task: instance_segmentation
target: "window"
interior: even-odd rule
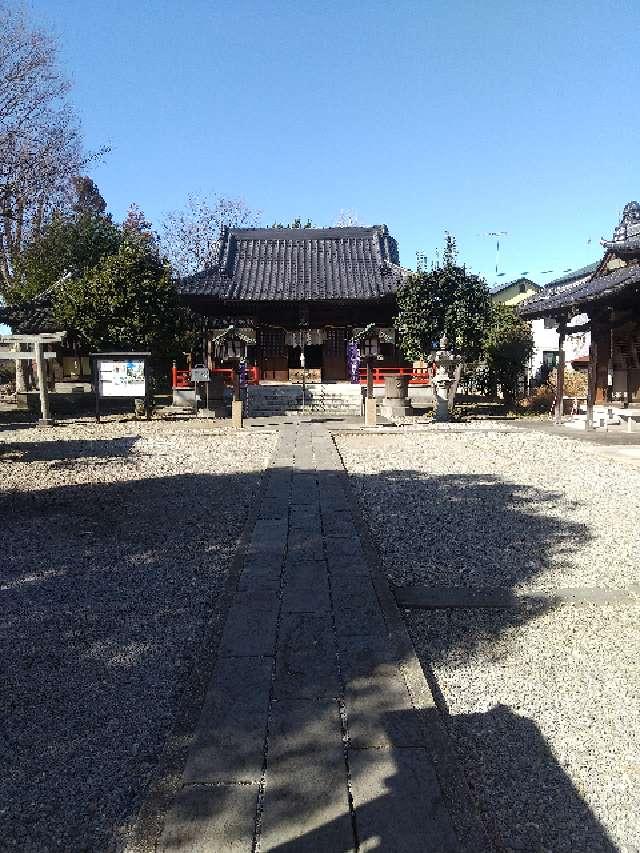
[[[360,342],[360,351],[362,356],[376,356],[378,353],[378,342],[377,338],[370,338]]]
[[[559,357],[559,351],[543,351],[543,366],[549,369],[553,369],[557,366]]]

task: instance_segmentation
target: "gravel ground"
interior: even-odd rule
[[[406,610],[404,615],[423,667],[434,675],[439,702],[474,795],[498,849],[509,851],[597,851],[638,853],[640,847],[640,681],[638,617],[640,606],[527,606],[510,610]],[[460,585],[481,589],[504,587],[522,592],[584,586],[625,588],[638,583],[637,567],[640,470],[602,455],[601,449],[558,437],[519,430],[479,430],[472,426],[410,435],[340,436],[337,441],[393,584]]]
[[[46,431],[31,428],[0,432],[1,596],[0,660],[3,668],[0,803],[0,849],[29,853],[57,850],[97,852],[121,848],[171,738],[179,709],[187,701],[195,667],[209,665],[199,658],[219,623],[218,603],[245,515],[275,441],[274,434],[218,433],[192,424],[113,422],[100,425],[85,423]]]

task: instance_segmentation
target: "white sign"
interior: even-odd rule
[[[99,393],[101,397],[128,397],[145,398],[145,384],[144,359],[119,360],[103,359],[97,358],[97,372],[99,387]]]
[[[210,377],[209,373],[209,369],[205,367],[193,367],[190,372],[190,377],[192,382],[208,382]]]

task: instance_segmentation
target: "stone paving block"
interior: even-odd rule
[[[260,520],[287,520],[289,512],[289,507],[288,498],[281,502],[266,501],[262,502],[258,510],[257,518]]]
[[[324,534],[331,537],[335,537],[356,536],[356,530],[350,515],[343,512],[323,511],[322,516],[322,522]]]
[[[271,715],[261,844],[261,851],[294,850],[298,853],[328,853],[354,851],[354,845],[348,801],[345,766],[338,709],[335,702],[288,700],[273,702]]]
[[[245,589],[249,584],[268,586],[279,586],[283,562],[281,557],[264,559],[254,554],[245,559],[240,579],[240,585]]]
[[[325,534],[324,538],[326,551],[328,557],[338,555],[343,558],[352,557],[357,560],[363,556],[363,551],[359,537],[354,526],[352,526],[352,533],[342,536],[334,536]]]
[[[277,562],[283,560],[286,549],[286,536],[279,540],[252,540],[247,548],[246,553],[248,558],[255,558],[259,561],[264,561]]]
[[[363,575],[370,578],[370,571],[364,553],[358,556],[342,555],[335,553],[327,554],[327,563],[331,578],[339,581],[350,578],[356,575]]]
[[[299,563],[293,561],[287,563],[282,604],[283,612],[330,612],[330,607],[328,577],[325,562]]]
[[[245,581],[241,586],[240,584],[233,601],[234,606],[256,610],[273,612],[278,610],[280,603],[280,589],[279,584],[262,583]]]
[[[399,674],[399,666],[388,638],[372,636],[348,636],[339,638],[338,643],[339,660],[344,682],[361,677],[395,676]]]
[[[261,538],[279,538],[287,532],[287,522],[278,520],[260,520],[262,521],[257,521],[254,527],[254,535],[257,535]]]
[[[289,530],[288,543],[288,555],[302,550],[313,549],[318,555],[319,560],[324,556],[323,545],[323,539],[319,530],[314,533],[305,528],[297,528]]]
[[[276,675],[274,687],[274,696],[278,698],[332,698],[338,695],[339,687],[337,672],[337,657],[330,614],[290,613],[282,613],[276,659]]]
[[[158,847],[159,853],[243,853],[252,853],[258,786],[233,786],[188,787],[179,792],[172,808],[168,813]]]
[[[266,733],[273,658],[233,658],[219,658],[211,681],[199,721],[194,741],[189,751],[184,777],[187,783],[260,782],[264,760],[264,742]]]
[[[314,505],[318,504],[318,498],[316,489],[313,487],[302,487],[298,488],[294,487],[291,494],[291,503],[293,506]]]
[[[384,638],[389,634],[379,605],[369,608],[357,607],[347,607],[334,604],[334,614],[336,630],[339,637],[356,636],[372,636]]]
[[[345,680],[345,703],[350,743],[355,748],[376,748],[394,746],[424,746],[424,734],[420,721],[419,713],[414,709],[404,680],[399,672],[394,675],[374,678],[362,677],[353,677]]]
[[[460,849],[432,764],[424,749],[373,749],[369,750],[349,750],[352,791],[356,815],[357,828],[361,849],[374,849],[390,853],[459,853]]]
[[[306,529],[312,527],[319,527],[320,521],[319,507],[312,505],[306,505],[302,506],[293,506],[291,510],[289,527],[292,529],[301,528]]]
[[[230,610],[226,620],[220,646],[219,654],[231,656],[273,656],[275,643],[277,620],[277,610],[268,611],[249,609],[241,605],[237,606],[234,604]]]

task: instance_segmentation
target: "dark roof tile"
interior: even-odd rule
[[[402,277],[396,241],[389,235],[386,226],[373,226],[368,228],[288,229],[223,229],[218,263],[215,267],[178,281],[178,292],[185,297],[207,297],[230,301],[278,300],[299,301],[359,299],[376,299],[393,294],[399,287]]]

